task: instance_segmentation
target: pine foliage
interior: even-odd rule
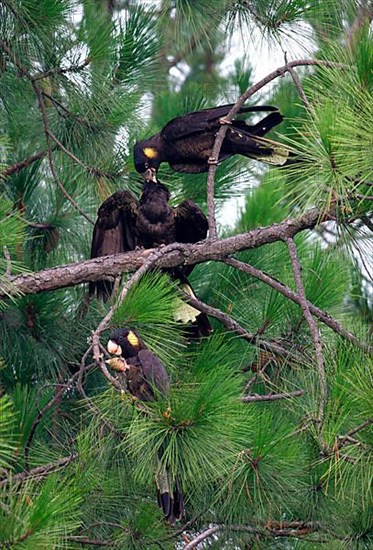
[[[368,344],[372,334],[372,212],[373,46],[371,3],[363,1],[245,0],[165,0],[157,2],[94,0],[3,0],[0,7],[0,548],[39,550],[101,546],[122,549],[180,548],[211,527],[200,547],[222,548],[361,549],[373,546],[371,482],[373,474],[372,405],[372,361],[367,349],[353,338]],[[313,314],[320,333],[327,395],[321,420],[319,416],[322,381],[313,338],[303,309],[288,297],[297,287],[287,245],[281,241],[242,251],[235,258],[286,286],[282,293],[260,279],[220,261],[199,263],[188,277],[198,297],[230,319],[228,326],[211,317],[214,335],[195,342],[173,317],[182,296],[177,283],[165,272],[150,270],[124,293],[131,280],[125,274],[114,297],[105,304],[87,298],[87,285],[25,295],[15,292],[14,276],[89,259],[93,223],[100,203],[116,190],[127,189],[139,197],[142,179],[134,172],[132,145],[158,131],[168,120],[187,112],[237,100],[256,80],[254,64],[259,40],[290,55],[295,45],[304,44],[322,64],[295,68],[309,105],[305,105],[289,73],[249,99],[251,104],[276,104],[287,118],[269,137],[290,145],[297,155],[296,164],[271,170],[240,156],[220,164],[214,181],[220,236],[233,236],[319,209],[319,224],[294,238],[307,300],[345,329],[344,336]],[[92,347],[92,333],[108,313],[110,318],[100,338],[104,347],[112,329],[125,326],[137,330],[148,348],[163,362],[171,380],[170,394],[142,403],[116,388],[124,379],[102,366]],[[173,205],[192,198],[207,212],[206,174],[179,174],[162,164],[158,177],[171,189]],[[166,523],[156,503],[155,473],[160,470],[176,480],[184,494],[186,514],[175,526]],[[228,228],[226,208],[235,198],[242,202]],[[245,44],[233,60],[229,50],[240,34]],[[335,219],[324,223],[323,216],[332,211]]]

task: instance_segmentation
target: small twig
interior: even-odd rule
[[[272,393],[264,395],[256,394],[252,394],[242,397],[241,401],[245,402],[274,401],[283,399],[287,399],[304,395],[304,390],[296,390],[292,392],[280,393]]]
[[[263,377],[263,375],[265,371],[270,364],[273,359],[275,359],[275,356],[270,355],[266,360],[264,364],[261,369],[256,372],[246,384],[244,390],[245,392],[248,391],[251,386],[254,385],[258,378],[259,377]]]
[[[37,222],[33,222],[28,220],[22,216],[21,218],[22,222],[26,223],[26,225],[35,229],[50,230],[56,229],[55,228],[55,226],[51,224],[47,223]]]
[[[294,83],[303,102],[306,108],[311,114],[313,111],[312,107],[305,93],[298,75],[294,68],[289,65],[287,58],[287,54],[286,51],[284,55],[285,59],[285,63],[288,68],[288,71]]]
[[[357,192],[352,192],[350,196],[352,198],[356,198],[364,200],[373,201],[373,196],[369,195],[365,195]]]
[[[58,402],[61,396],[71,387],[73,383],[80,375],[80,371],[72,376],[67,380],[65,384],[61,384],[59,388],[54,395],[38,413],[32,425],[27,439],[25,445],[24,451],[25,469],[29,471],[29,454],[31,446],[36,430],[44,415],[52,408],[54,404]],[[90,364],[86,369],[90,367]]]
[[[72,205],[90,224],[94,225],[93,221],[79,206],[73,198],[68,193],[60,180],[58,175],[54,164],[53,153],[53,148],[50,144],[50,132],[48,118],[45,105],[41,91],[35,82],[31,81],[33,88],[38,100],[39,108],[41,112],[44,129],[48,145],[48,156],[50,168],[55,181],[65,197]]]
[[[74,543],[83,545],[88,545],[100,547],[110,547],[114,545],[114,541],[106,541],[99,539],[92,539],[84,537],[70,535],[65,538],[66,541],[74,542]]]
[[[85,171],[90,174],[101,177],[105,177],[109,179],[113,179],[121,175],[120,171],[118,174],[114,174],[107,172],[105,172],[96,167],[89,167],[82,161],[73,153],[66,148],[60,140],[56,137],[54,133],[48,130],[48,135],[64,153],[74,161],[78,165]]]
[[[81,64],[77,65],[73,65],[69,67],[63,68],[62,67],[52,68],[46,71],[36,74],[31,77],[32,81],[36,82],[35,81],[46,78],[53,75],[60,74],[64,74],[72,72],[79,72],[85,68],[91,62],[91,58],[87,57]]]
[[[370,425],[373,424],[373,418],[370,418],[365,421],[359,425],[352,429],[344,435],[342,436],[338,436],[338,448],[341,448],[346,445],[346,444],[351,437],[360,431],[364,429]]]
[[[186,57],[186,56],[194,51],[198,43],[198,39],[194,36],[192,36],[188,42],[187,46],[182,50],[179,50],[172,60],[168,62],[167,70],[169,71],[170,69],[174,67]],[[165,61],[167,62],[167,58]]]
[[[316,354],[316,358],[319,375],[319,382],[320,390],[318,415],[319,429],[320,433],[322,432],[324,420],[326,403],[327,401],[327,383],[323,358],[321,337],[315,321],[313,318],[309,308],[301,276],[301,266],[298,257],[296,245],[292,238],[287,238],[286,241],[288,248],[291,261],[297,290],[300,301],[300,306],[303,312],[303,314],[309,326],[314,343]]]
[[[84,399],[84,403],[92,414],[96,417],[99,418],[101,423],[120,440],[123,440],[124,434],[117,429],[103,414],[99,408],[92,401],[87,395],[82,385],[79,386],[77,385],[78,390]]]
[[[57,184],[66,198],[72,205],[89,223],[94,224],[94,223],[78,205],[65,189],[59,178],[54,164],[53,155],[53,148],[50,142],[48,117],[45,104],[43,98],[43,94],[37,83],[30,74],[28,69],[21,63],[19,61],[4,41],[0,39],[0,46],[7,54],[20,71],[22,75],[26,76],[30,82],[37,98],[39,107],[41,113],[44,130],[48,146],[48,155],[50,168],[53,176]]]
[[[201,533],[191,541],[187,544],[184,546],[184,550],[191,550],[196,547],[199,543],[204,541],[205,539],[210,537],[217,532],[222,529],[222,526],[218,525],[207,529]]]

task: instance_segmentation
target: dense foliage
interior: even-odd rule
[[[204,545],[219,548],[371,548],[373,541],[371,484],[373,471],[372,406],[372,361],[367,344],[372,333],[373,64],[372,3],[367,0],[270,0],[164,0],[157,2],[110,0],[1,0],[0,5],[0,301],[0,548],[22,549],[109,547],[128,549],[180,548],[204,532]],[[313,207],[320,210],[319,224],[287,243],[279,241],[240,252],[235,257],[272,278],[272,285],[225,262],[205,262],[195,267],[190,279],[200,299],[236,322],[234,327],[213,318],[214,336],[197,343],[188,341],[172,316],[180,292],[166,275],[150,271],[132,286],[112,317],[110,327],[135,326],[150,349],[162,359],[171,377],[171,395],[142,407],[107,381],[92,355],[88,340],[114,302],[87,301],[87,284],[24,296],[17,291],[15,275],[89,259],[92,228],[98,205],[114,191],[125,188],[139,196],[142,180],[133,168],[132,144],[159,130],[170,119],[185,112],[236,100],[252,83],[260,39],[278,51],[302,50],[303,58],[329,62],[295,68],[301,84],[288,73],[250,97],[250,102],[276,104],[287,119],[270,136],[296,149],[302,161],[284,169],[268,168],[240,156],[217,167],[215,197],[220,236],[233,236],[304,214]],[[185,496],[186,517],[175,526],[166,524],[156,504],[154,475],[156,456],[179,480]],[[206,210],[206,174],[176,174],[163,164],[158,175],[171,191],[174,205],[189,197]],[[333,316],[334,330],[314,315],[315,324],[309,323],[295,278],[298,265],[308,302]],[[241,200],[233,226],[224,211],[234,197]],[[298,304],[276,288],[278,280],[298,294]],[[234,61],[230,52],[231,41],[241,43]],[[323,223],[322,216],[333,212],[334,221]],[[317,333],[321,339],[321,359],[317,352]],[[109,332],[105,330],[100,339],[105,346]],[[297,261],[289,256],[295,242]]]

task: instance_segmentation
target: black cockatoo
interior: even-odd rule
[[[153,401],[158,396],[167,396],[170,386],[169,376],[162,362],[146,346],[136,331],[128,328],[122,328],[114,331],[110,336],[107,346],[109,353],[116,356],[106,361],[109,366],[115,370],[122,373],[125,379],[127,388],[130,394],[142,401]],[[184,505],[183,496],[180,490],[179,483],[173,479],[170,470],[161,468],[160,459],[157,465],[155,476],[157,487],[157,497],[159,506],[161,507],[168,522],[172,523],[181,518],[184,512]]]
[[[162,162],[168,162],[172,169],[178,172],[197,173],[208,171],[208,160],[211,156],[216,135],[224,118],[233,106],[232,104],[188,113],[171,120],[157,133],[151,137],[135,144],[134,149],[135,169],[146,177],[155,179],[155,174]],[[276,107],[270,106],[243,106],[238,113],[272,111],[266,117],[254,125],[249,125],[244,121],[235,118],[229,125],[219,156],[218,162],[225,160],[233,155],[238,154],[273,165],[284,165],[289,158],[290,150],[284,145],[272,140],[262,137],[274,127],[282,122],[283,117]]]
[[[208,229],[208,222],[202,210],[191,200],[185,200],[174,209],[168,204],[170,193],[166,186],[160,182],[145,180],[143,184],[143,192],[139,201],[130,192],[125,190],[116,192],[102,203],[98,211],[98,218],[94,227],[91,252],[91,258],[133,250],[137,247],[151,248],[176,242],[185,243],[194,243],[206,238]],[[175,321],[196,323],[196,336],[208,336],[212,330],[207,316],[183,301],[175,313]],[[180,266],[167,270],[173,278],[180,280],[182,289],[189,294],[194,295],[187,278],[194,266]],[[89,289],[90,294],[97,293],[98,297],[105,300],[109,297],[112,291],[112,283],[105,281],[90,282]]]

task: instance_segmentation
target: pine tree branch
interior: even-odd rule
[[[75,380],[81,376],[81,372],[80,370],[72,376],[65,383],[60,385],[60,387],[53,397],[46,404],[38,413],[31,427],[25,444],[24,453],[25,469],[29,471],[29,454],[31,445],[37,428],[43,417],[59,400],[66,391],[71,387]],[[84,369],[87,370],[87,367]]]
[[[322,212],[316,209],[312,209],[299,218],[289,219],[283,222],[230,237],[213,241],[207,240],[192,244],[179,244],[177,248],[170,245],[163,248],[163,254],[156,261],[154,266],[158,268],[174,267],[178,265],[190,265],[211,260],[220,260],[227,256],[243,250],[256,248],[291,237],[304,230],[313,228],[323,216]],[[122,273],[136,270],[144,264],[155,249],[142,250],[102,257],[48,269],[34,273],[15,276],[9,279],[15,290],[24,294],[32,294],[72,286],[91,281],[97,281],[105,277],[111,280]],[[0,291],[0,298],[6,298],[5,294]],[[324,216],[324,221],[330,219],[328,215]]]
[[[322,344],[320,334],[316,323],[310,311],[303,284],[301,274],[301,267],[298,256],[296,244],[291,237],[286,240],[293,269],[294,277],[302,311],[305,318],[309,326],[314,343],[316,354],[316,358],[319,375],[319,384],[320,390],[318,416],[319,432],[321,434],[323,429],[325,413],[325,409],[327,401],[327,383],[322,350]]]
[[[27,480],[31,479],[34,480],[38,480],[43,478],[48,475],[59,471],[71,463],[78,459],[78,453],[73,453],[68,456],[55,461],[48,464],[36,467],[31,470],[8,476],[5,478],[0,480],[0,487],[6,486],[10,484],[15,485],[21,484]]]
[[[49,132],[50,132],[47,112],[42,91],[27,69],[17,58],[12,51],[3,40],[0,39],[0,48],[3,49],[20,71],[22,75],[26,77],[30,82],[36,96],[41,114],[44,128],[44,131],[48,147],[48,156],[50,168],[53,176],[58,186],[65,197],[72,205],[89,223],[94,224],[94,223],[67,192],[59,178],[54,164],[53,153],[54,148],[50,142]]]
[[[47,155],[47,150],[42,150],[35,154],[28,157],[22,161],[16,163],[0,172],[0,176],[7,177],[15,173],[17,173],[29,166],[38,160],[39,160]]]
[[[163,253],[155,259],[154,267],[161,268],[174,267],[178,265],[190,265],[211,260],[225,261],[230,265],[243,270],[265,282],[296,303],[301,304],[298,295],[283,284],[261,271],[235,259],[226,257],[235,252],[259,247],[294,235],[303,230],[313,228],[320,220],[321,212],[317,210],[311,210],[298,219],[290,219],[278,224],[256,229],[249,232],[222,239],[204,241],[194,244],[186,244],[170,245],[161,249]],[[30,294],[72,286],[91,281],[95,281],[105,278],[112,280],[122,273],[138,269],[145,264],[154,249],[141,250],[128,253],[106,256],[49,269],[39,272],[14,276],[9,278],[9,283],[13,289],[7,294],[0,289],[0,299],[5,299],[11,294],[21,293]],[[368,353],[372,353],[372,346],[361,343],[354,335],[345,329],[327,313],[307,302],[313,314],[339,334]]]
[[[191,550],[197,546],[200,542],[202,542],[216,533],[222,529],[222,526],[216,525],[218,526],[211,527],[207,529],[201,533],[191,541],[187,544],[185,545],[183,550]]]
[[[296,390],[292,392],[280,393],[272,393],[263,395],[257,394],[252,394],[242,397],[240,401],[247,402],[272,401],[275,401],[283,399],[287,399],[304,395],[304,390]]]
[[[180,291],[183,295],[183,298],[194,307],[200,311],[219,320],[224,325],[226,329],[234,332],[242,338],[252,344],[256,345],[261,349],[269,351],[274,354],[285,356],[292,356],[300,361],[300,358],[290,350],[288,350],[275,342],[271,342],[260,339],[258,335],[249,332],[240,325],[231,317],[220,310],[209,305],[203,302],[199,299],[190,295]]]
[[[338,448],[341,448],[345,446],[350,438],[354,435],[372,424],[373,424],[373,418],[370,418],[365,421],[359,425],[352,429],[344,435],[342,436],[338,436],[338,445],[337,443]]]
[[[33,88],[38,100],[39,108],[41,112],[44,129],[45,134],[48,146],[48,156],[50,168],[54,179],[60,189],[62,193],[65,197],[71,204],[90,224],[94,225],[94,223],[91,219],[69,194],[60,180],[54,163],[53,152],[53,147],[50,142],[51,140],[48,117],[44,100],[42,92],[35,82],[32,81]]]
[[[292,61],[277,69],[252,86],[247,89],[240,97],[233,106],[223,121],[221,128],[217,132],[209,163],[209,168],[207,180],[207,199],[209,227],[209,237],[215,239],[217,236],[215,214],[214,192],[215,178],[220,151],[229,125],[233,118],[239,111],[245,102],[249,98],[272,81],[279,77],[283,76],[297,66],[322,66],[340,68],[346,68],[347,66],[343,64],[336,63],[320,60],[302,59]]]
[[[12,269],[11,257],[7,246],[5,244],[3,247],[3,253],[6,263],[6,269],[4,275],[5,277],[9,278],[11,277]]]
[[[192,36],[188,42],[188,43],[184,49],[179,51],[168,64],[167,69],[168,71],[182,61],[185,57],[193,52],[196,48],[198,43],[198,39],[194,36]],[[166,62],[167,64],[167,60],[166,58]]]
[[[225,258],[223,262],[260,280],[283,295],[290,300],[299,305],[301,305],[301,301],[299,295],[283,283],[266,273],[248,264],[234,258]],[[345,339],[364,351],[369,351],[369,346],[367,347],[364,343],[360,342],[356,336],[347,330],[327,312],[319,308],[307,300],[307,304],[312,314],[322,322]]]
[[[58,75],[62,74],[80,72],[90,64],[91,58],[88,56],[83,62],[77,65],[72,65],[68,67],[62,68],[64,67],[58,67],[52,68],[46,71],[42,72],[36,74],[31,77],[34,82],[38,80],[46,78],[53,75]]]
[[[86,537],[74,536],[66,536],[65,540],[71,542],[82,545],[82,546],[89,545],[87,546],[106,547],[108,548],[114,545],[116,543],[113,541],[107,541],[99,539],[91,539]]]
[[[221,531],[245,532],[257,535],[279,537],[298,537],[319,531],[320,527],[315,524],[303,522],[289,522],[289,527],[285,527],[286,522],[280,523],[277,527],[270,522],[263,527],[254,527],[243,525],[227,525],[223,524],[210,527],[202,532],[191,541],[184,546],[183,550],[191,550],[197,547],[197,545],[218,532]]]
[[[296,71],[295,71],[293,67],[289,66],[287,58],[287,52],[285,52],[285,65],[288,66],[288,71],[298,91],[299,95],[301,98],[306,108],[309,113],[312,113],[313,111],[312,107],[304,91],[302,86],[301,81]]]

